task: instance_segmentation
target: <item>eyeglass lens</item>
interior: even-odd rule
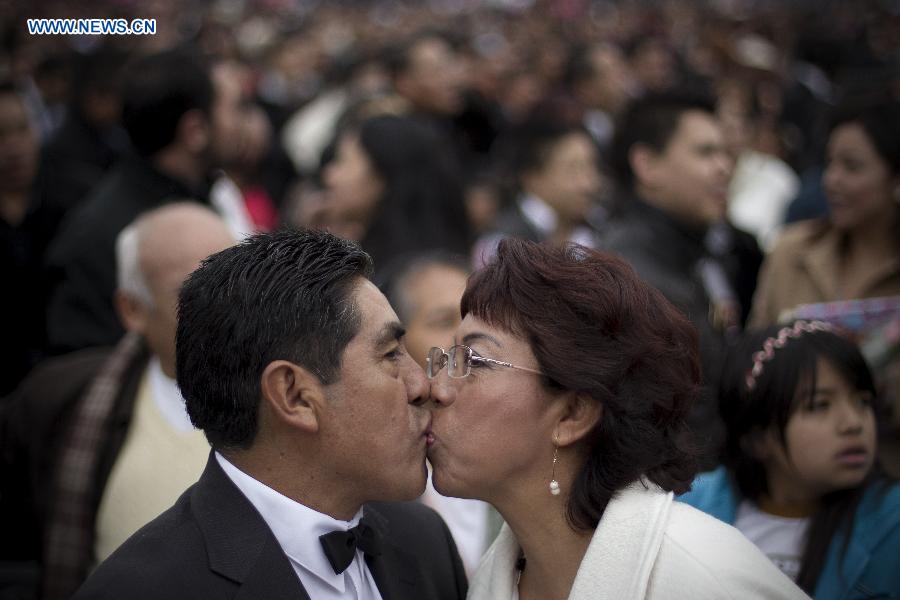
[[[426,374],[428,378],[434,378],[444,365],[446,360],[446,355],[441,348],[434,347],[429,350],[426,361]]]
[[[457,345],[450,349],[450,358],[449,375],[454,378],[461,378],[467,376],[470,371],[470,364],[471,351],[467,346]]]
[[[430,378],[434,378],[444,366],[447,366],[449,378],[462,378],[467,376],[471,369],[471,351],[468,347],[461,345],[457,345],[450,348],[448,355],[440,348],[435,347],[430,350],[426,362],[426,375]]]

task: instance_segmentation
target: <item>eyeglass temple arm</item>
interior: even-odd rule
[[[498,365],[511,368],[525,371],[540,375],[545,375],[540,371],[525,367],[519,366],[506,362],[494,359],[478,356],[473,355],[470,360],[476,361],[480,361],[487,362]]]

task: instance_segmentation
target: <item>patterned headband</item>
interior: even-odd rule
[[[762,350],[753,353],[753,365],[746,377],[746,383],[748,390],[753,390],[756,385],[756,381],[763,371],[764,363],[772,359],[776,349],[783,348],[787,343],[789,339],[801,337],[805,333],[811,333],[817,331],[828,331],[833,332],[837,330],[833,325],[822,321],[798,321],[791,326],[780,329],[776,336],[767,338],[764,342]]]

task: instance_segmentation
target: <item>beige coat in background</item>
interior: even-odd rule
[[[783,313],[802,304],[895,296],[900,295],[900,253],[896,253],[853,273],[843,281],[838,281],[840,258],[840,233],[819,221],[804,221],[786,228],[772,252],[766,259],[761,269],[749,322],[750,327],[759,328],[777,323]]]

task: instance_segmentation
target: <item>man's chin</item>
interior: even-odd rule
[[[398,497],[391,499],[393,501],[403,502],[416,500],[422,496],[426,488],[425,479],[420,484],[416,484],[398,494]]]
[[[428,474],[427,469],[423,461],[421,473],[417,473],[416,477],[410,478],[403,486],[399,486],[395,489],[395,493],[389,498],[385,498],[386,501],[399,501],[397,502],[416,500],[425,492]]]

